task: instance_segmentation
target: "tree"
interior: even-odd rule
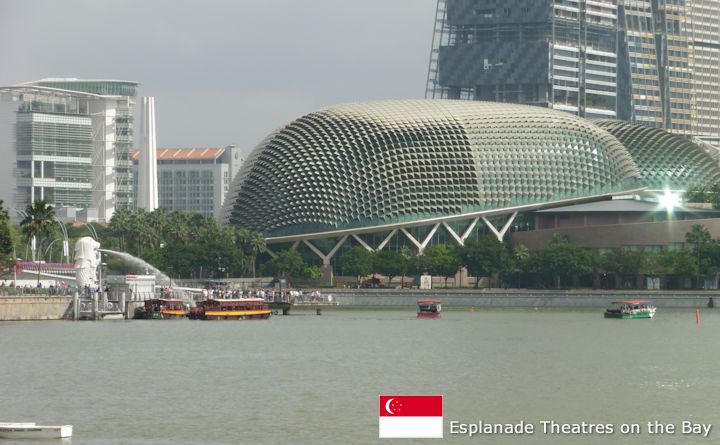
[[[43,251],[42,247],[45,241],[52,237],[53,233],[53,226],[55,218],[55,212],[53,207],[43,200],[35,200],[32,204],[26,207],[26,217],[21,221],[20,226],[24,235],[30,240],[35,239],[34,253],[37,252],[36,260],[42,260]]]
[[[340,259],[342,270],[344,275],[355,275],[359,286],[361,278],[373,272],[373,253],[361,246],[354,246],[343,254]]]
[[[593,257],[590,251],[580,247],[570,241],[567,236],[560,234],[556,234],[551,240],[548,245],[531,257],[530,262],[529,261],[531,270],[555,281],[556,287],[561,287],[561,282],[562,278],[575,277],[588,274],[593,271]]]
[[[492,235],[485,235],[477,239],[469,239],[461,249],[459,254],[461,264],[466,267],[469,273],[478,278],[475,283],[476,288],[479,282],[479,277],[490,276],[505,271],[512,270],[512,260],[504,244]]]
[[[128,240],[131,230],[131,220],[133,216],[131,211],[126,208],[117,208],[113,214],[110,223],[111,234],[117,238],[119,250],[126,251],[128,247]]]
[[[4,262],[11,258],[15,243],[15,239],[8,212],[4,207],[3,200],[0,200],[0,262]]]
[[[446,288],[449,277],[456,274],[460,267],[460,259],[457,250],[454,246],[445,244],[439,244],[428,247],[423,254],[427,261],[427,265],[429,272],[433,275],[444,277],[445,283]]]
[[[265,240],[260,233],[250,230],[233,226],[233,237],[235,242],[250,259],[252,276],[255,279],[255,271],[257,255],[265,251],[267,249]]]
[[[686,233],[686,242],[693,245],[696,261],[696,268],[698,283],[699,281],[699,276],[701,269],[701,252],[712,240],[709,230],[701,224],[696,224],[691,227],[691,231]]]
[[[295,250],[286,250],[278,253],[276,257],[264,264],[261,268],[261,274],[288,279],[293,278],[318,278],[323,275],[318,267],[306,264],[299,252]]]
[[[382,250],[374,253],[373,264],[373,268],[374,272],[384,275],[388,277],[388,286],[390,286],[393,278],[407,273],[408,267],[406,263],[408,261],[401,251],[388,251]]]

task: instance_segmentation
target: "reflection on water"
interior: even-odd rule
[[[545,437],[539,434],[523,437],[494,436],[469,438],[449,435],[448,422],[535,422],[541,421],[609,423],[692,420],[720,425],[717,403],[720,398],[720,377],[714,344],[720,333],[720,315],[705,310],[701,327],[695,324],[694,311],[661,311],[655,320],[607,320],[597,311],[507,310],[445,311],[441,320],[417,320],[413,309],[388,311],[326,310],[321,317],[310,311],[253,322],[153,321],[53,322],[4,322],[0,327],[0,420],[74,424],[73,444],[255,444],[378,443],[378,394],[444,394],[445,441],[500,444],[539,443],[685,443],[682,436]],[[714,434],[702,443],[720,443],[720,436]]]

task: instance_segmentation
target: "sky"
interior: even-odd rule
[[[156,97],[157,146],[162,148],[185,147],[213,147],[236,144],[248,154],[269,132],[298,117],[324,107],[355,101],[424,97],[437,0],[187,0],[0,0],[0,39],[3,55],[0,64],[0,87],[48,77],[68,77],[140,81],[140,95]]]

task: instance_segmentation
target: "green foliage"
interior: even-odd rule
[[[429,246],[424,252],[425,264],[426,269],[433,275],[445,277],[445,287],[447,287],[447,280],[456,274],[460,267],[460,260],[457,249],[453,245],[441,244]]]
[[[459,251],[460,264],[466,267],[470,275],[481,277],[491,276],[495,274],[512,270],[513,266],[513,260],[504,244],[492,235],[486,235],[476,239],[469,239]],[[527,261],[529,254],[529,250],[520,248],[520,255]]]
[[[389,285],[393,278],[397,276],[404,276],[409,273],[412,259],[400,251],[387,251],[383,250],[375,253],[373,259],[373,268],[374,272],[387,276]]]
[[[680,276],[691,277],[697,276],[698,270],[696,259],[690,251],[684,250],[663,251],[659,262],[664,266],[666,273],[675,274]]]
[[[627,275],[638,274],[645,270],[648,255],[646,252],[622,250],[610,252],[601,255],[598,261],[598,265],[608,272],[614,272],[623,275]]]
[[[343,254],[340,259],[340,261],[343,275],[355,275],[358,279],[358,284],[361,276],[365,276],[371,274],[373,271],[373,253],[361,246],[354,246]]]
[[[36,241],[36,259],[42,261],[43,247],[47,245],[56,232],[57,227],[54,227],[55,221],[55,208],[43,200],[35,200],[32,204],[27,206],[25,211],[26,215],[24,219],[19,223],[23,234],[30,240],[34,237]]]
[[[0,200],[0,262],[4,263],[11,259],[14,260],[12,257],[13,250],[16,240],[16,235],[10,223],[10,220],[8,212],[4,207],[3,200]]]
[[[319,278],[323,275],[319,267],[310,265],[305,262],[299,252],[295,250],[286,250],[278,253],[276,257],[261,266],[261,274],[281,278],[285,278],[289,280],[293,278]]]
[[[115,246],[117,250],[125,251],[141,258],[172,276],[206,278],[241,277],[254,270],[254,262],[257,255],[265,250],[264,240],[260,234],[252,231],[232,226],[221,228],[215,219],[188,212],[168,212],[163,208],[150,212],[140,210],[136,214],[126,209],[118,209],[114,214],[109,226],[104,234],[99,234],[104,247]],[[116,265],[124,270],[122,263]]]
[[[594,269],[593,254],[588,250],[580,247],[573,243],[564,235],[560,235],[556,234],[546,247],[539,251],[530,258],[529,265],[530,270],[543,276],[545,280],[554,279],[555,285],[559,288],[564,279],[590,274]]]
[[[689,186],[683,197],[683,202],[707,203],[711,203],[714,209],[720,208],[720,184],[716,183],[711,186],[704,184],[701,185],[695,184]]]

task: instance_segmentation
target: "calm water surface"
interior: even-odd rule
[[[347,310],[326,311],[319,317],[310,312],[249,322],[158,321],[50,322],[5,322],[0,324],[0,420],[75,425],[71,444],[357,444],[394,442],[378,439],[378,394],[444,394],[445,442],[488,444],[680,444],[685,443],[720,444],[720,362],[719,357],[720,311],[703,310],[701,326],[696,325],[694,311],[660,310],[655,320],[604,320],[600,311],[522,310],[481,310],[475,313],[446,311],[441,320],[415,320],[412,307],[405,310],[371,311]],[[541,419],[567,423],[613,423],[640,423],[643,433],[635,436],[613,435],[550,436],[539,433]],[[533,436],[459,436],[448,433],[451,421],[513,423],[523,420],[537,426]],[[654,420],[679,425],[682,420],[714,424],[710,437],[646,434],[646,422]],[[401,443],[442,442],[438,440],[406,440]],[[0,438],[0,445],[14,443]],[[17,442],[27,444],[61,442]]]

